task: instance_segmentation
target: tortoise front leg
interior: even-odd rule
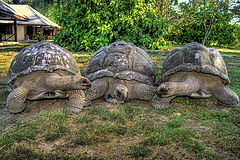
[[[81,90],[70,90],[69,92],[68,90],[69,97],[69,101],[66,109],[64,110],[70,113],[78,114],[82,109],[85,103],[85,95],[83,91]]]
[[[152,103],[152,105],[154,108],[159,110],[169,108],[170,106],[170,104],[171,100],[175,98],[175,96],[166,97],[164,98],[165,97],[160,97],[157,95],[156,94],[153,98]]]
[[[148,101],[151,101],[156,94],[156,91],[157,87],[149,85],[142,83],[137,83],[135,84],[129,84],[128,89],[129,87],[129,93],[128,98],[131,99],[136,99]]]
[[[129,87],[129,95],[128,95],[130,99],[137,99],[141,100],[150,101],[155,109],[160,109],[169,108],[169,104],[172,98],[174,97],[164,98],[160,97],[157,93],[157,87],[141,83],[137,83],[130,86]]]
[[[25,104],[24,104],[27,98],[29,91],[26,87],[21,86],[11,91],[7,98],[6,106],[10,112],[11,113],[17,113],[22,112],[25,108]]]
[[[45,85],[51,89],[56,90],[56,89],[60,90],[64,90],[81,89],[85,89],[91,85],[90,81],[86,78],[82,76],[78,75],[75,75],[61,76],[57,74],[53,74],[48,77],[47,77],[45,81]]]
[[[105,94],[108,90],[109,86],[108,85],[108,81],[103,79],[97,79],[91,82],[91,87],[90,87],[85,90],[84,91],[86,98],[86,104],[89,105],[91,104],[91,101],[101,97],[105,95]]]

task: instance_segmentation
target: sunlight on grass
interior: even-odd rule
[[[6,76],[9,68],[11,64],[12,61],[17,54],[19,52],[0,52],[0,76]]]
[[[84,108],[82,112],[78,115],[73,115],[60,111],[42,111],[34,116],[28,118],[28,120],[22,120],[10,122],[5,122],[0,119],[0,123],[5,123],[3,129],[0,133],[0,159],[14,159],[17,157],[21,159],[101,159],[108,159],[114,155],[118,155],[124,159],[160,159],[163,153],[170,159],[235,159],[239,156],[240,150],[239,146],[240,108],[234,109],[224,107],[218,104],[214,97],[206,99],[195,99],[187,97],[178,97],[173,100],[169,109],[161,110],[154,110],[150,103],[139,101],[130,101],[123,104],[109,106],[103,101],[97,101],[98,104]],[[224,49],[217,49],[222,55],[226,64],[231,82],[230,87],[240,96],[240,50]],[[157,80],[160,80],[162,65],[172,46],[171,47],[160,51],[148,51],[149,54],[153,61],[157,75]],[[0,52],[0,76],[5,77],[12,60],[18,52],[8,51]],[[73,53],[83,75],[85,75],[85,71],[93,53],[80,52],[82,53]],[[4,102],[8,94],[6,83],[2,81],[1,85],[0,100]]]
[[[240,55],[240,50],[234,49],[235,50],[231,49],[221,49],[217,48],[218,51],[221,52],[225,52],[223,53],[227,52],[228,54],[228,52],[233,53],[239,53]]]

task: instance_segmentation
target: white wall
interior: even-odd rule
[[[17,40],[19,41],[20,40],[24,40],[25,39],[26,29],[25,30],[26,26],[22,25],[17,25]],[[8,40],[15,40],[15,36],[14,35]],[[13,35],[15,33],[14,30],[14,25],[12,25],[12,29]],[[8,38],[10,35],[7,35]]]
[[[24,27],[26,26],[21,25],[17,25],[17,36],[18,42],[20,40],[24,40],[25,38],[24,36],[25,34],[24,30],[25,32]]]

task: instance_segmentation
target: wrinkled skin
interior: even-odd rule
[[[30,73],[30,74],[18,77],[12,84],[13,88],[7,98],[7,107],[11,113],[17,113],[22,112],[25,108],[25,102],[27,99],[32,100],[44,99],[53,98],[69,98],[68,106],[66,110],[72,113],[78,113],[82,109],[85,102],[85,95],[82,90],[90,86],[90,81],[86,78],[79,75],[74,75],[68,72],[60,70],[57,70],[51,73],[44,71],[38,71]]]
[[[169,106],[170,101],[177,96],[187,96],[195,98],[207,98],[213,96],[215,96],[217,100],[219,100],[221,104],[222,104],[228,107],[237,107],[239,104],[239,99],[236,93],[234,92],[222,82],[222,79],[218,76],[216,76],[208,74],[193,72],[178,72],[168,77],[167,81],[160,84],[160,85],[157,89],[157,91],[163,98],[160,100],[161,108],[168,108]]]
[[[160,98],[156,93],[156,91],[157,87],[138,82],[138,81],[133,80],[129,81],[127,80],[115,79],[111,77],[107,77],[103,78],[97,79],[91,82],[91,87],[85,90],[86,100],[89,104],[92,100],[94,100],[101,97],[105,97],[106,101],[112,103],[122,103],[127,100],[139,99],[140,100],[150,101],[155,108],[158,108]]]

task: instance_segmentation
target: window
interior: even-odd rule
[[[0,33],[3,34],[13,34],[12,31],[12,24],[0,24]]]

